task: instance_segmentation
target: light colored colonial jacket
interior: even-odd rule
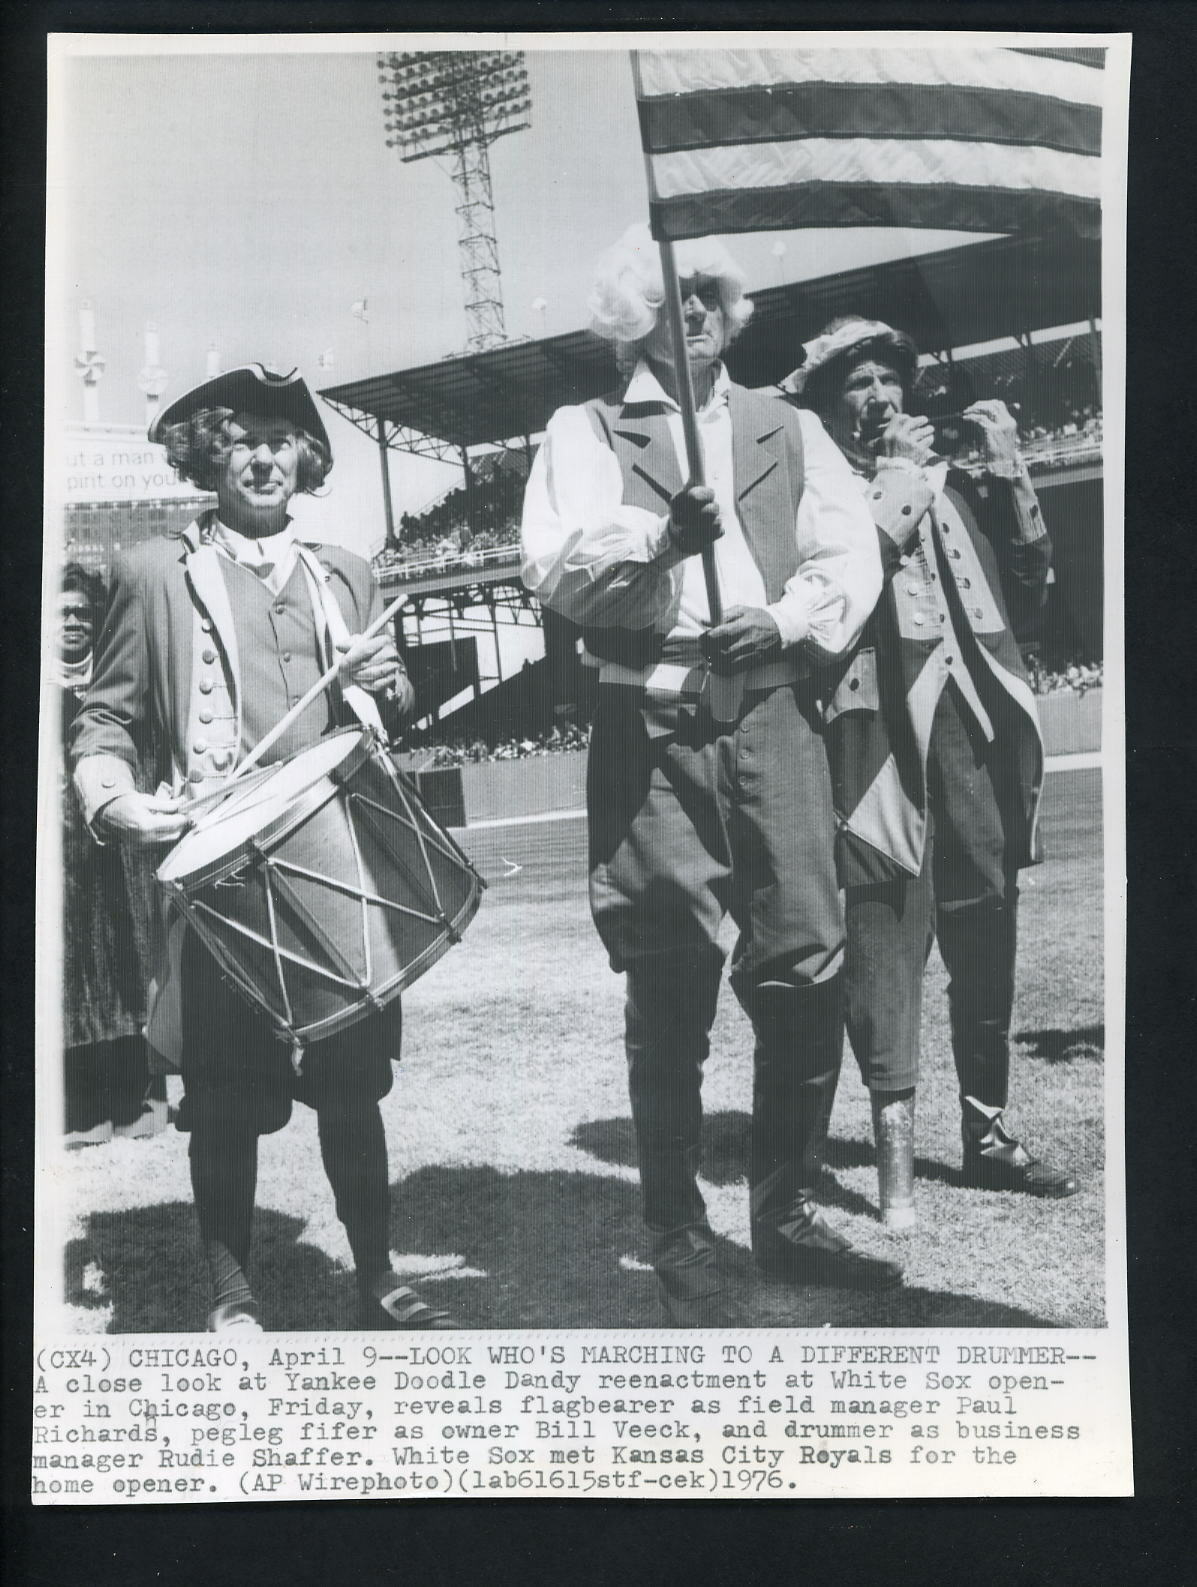
[[[1044,768],[1043,746],[1030,685],[1018,643],[1031,635],[1043,606],[1052,550],[1028,476],[986,478],[978,489],[966,476],[952,475],[940,496],[918,474],[881,470],[865,492],[878,527],[887,586],[853,653],[832,678],[825,709],[835,806],[840,825],[841,882],[850,886],[883,881],[920,871],[927,831],[927,755],[940,688],[928,659],[944,641],[919,612],[920,587],[903,575],[912,558],[898,550],[911,526],[926,519],[933,577],[960,644],[962,662],[991,722],[996,750],[992,757],[1008,843],[1008,861],[1014,869],[1041,859],[1037,820]]]

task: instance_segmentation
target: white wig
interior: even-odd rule
[[[617,354],[647,337],[655,327],[665,297],[659,249],[645,223],[634,224],[598,261],[588,303],[593,333],[617,344]],[[717,284],[729,342],[738,334],[752,314],[753,303],[744,296],[745,275],[721,243],[712,238],[700,238],[675,244],[675,256],[681,280],[703,277]]]

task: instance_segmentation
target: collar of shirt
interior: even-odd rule
[[[89,651],[87,655],[74,663],[52,655],[50,664],[55,680],[61,688],[79,693],[84,692],[90,683],[93,667],[93,652]]]
[[[284,529],[273,535],[258,539],[237,533],[214,517],[209,522],[206,537],[222,554],[252,571],[264,580],[275,582],[281,573],[288,576],[294,560],[297,537],[294,523],[290,519]]]
[[[637,364],[624,395],[624,404],[651,404],[663,406],[674,412],[680,412],[679,404],[664,389],[647,360],[641,359]],[[730,379],[725,366],[720,363],[708,400],[698,412],[700,421],[721,411],[727,404]]]

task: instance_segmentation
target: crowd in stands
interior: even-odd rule
[[[454,568],[480,568],[497,559],[495,554],[518,549],[521,506],[528,467],[521,453],[506,452],[487,455],[474,463],[472,487],[458,486],[420,514],[404,513],[396,528],[395,543],[373,559],[376,574],[435,574]]]
[[[1102,413],[1087,405],[1083,410],[1075,411],[1057,429],[1049,430],[1037,424],[1024,436],[1023,451],[1029,469],[1033,474],[1039,469],[1061,465],[1078,464],[1083,461],[1098,461],[1101,457],[1103,437]]]
[[[940,369],[927,369],[919,388],[920,402],[931,417],[957,415],[975,395],[1001,398],[1018,421],[1024,455],[1032,471],[1101,456],[1102,419],[1097,378],[1087,353],[1075,350],[1071,338],[1052,357],[1050,348],[1037,355],[1046,360],[1029,377],[1022,365],[1022,353],[1001,352],[961,363],[953,378]],[[960,462],[966,467],[980,466],[983,456],[969,427],[963,426]]]
[[[565,725],[519,737],[509,736],[490,743],[480,737],[468,743],[457,738],[436,746],[423,746],[419,753],[429,757],[420,768],[424,770],[497,761],[518,760],[587,750],[589,730],[571,722]]]
[[[930,364],[922,370],[918,392],[929,413],[959,411],[975,398],[999,397],[1019,419],[1025,440],[1036,433],[1058,435],[1074,424],[1079,433],[1086,419],[1099,413],[1100,383],[1090,337],[1083,333],[1038,344],[1031,350],[1012,346],[945,364]]]
[[[1008,405],[1019,423],[1021,449],[1030,471],[1100,458],[1103,436],[1103,420],[1101,408],[1091,404],[1068,408],[1063,416],[1050,422],[1038,420],[1024,422],[1018,402],[1013,402]],[[962,444],[952,455],[955,463],[967,469],[982,469],[985,458],[969,427],[951,425],[948,435],[960,434]],[[936,405],[929,403],[928,406],[934,418]]]
[[[1035,424],[1023,431],[1024,447],[1030,447],[1041,441],[1057,441],[1075,439],[1087,439],[1100,443],[1103,431],[1102,410],[1086,404],[1083,408],[1071,410],[1067,418],[1057,426],[1050,429],[1041,424]]]
[[[372,560],[376,575],[405,574],[414,577],[435,575],[454,569],[477,569],[518,555],[519,528],[518,522],[504,535],[485,532],[472,536],[446,537],[438,541],[420,541],[411,546],[403,545],[385,549]]]
[[[1092,689],[1101,687],[1103,680],[1103,667],[1100,661],[1072,662],[1057,670],[1044,667],[1033,654],[1026,659],[1034,690],[1037,695],[1046,695],[1070,689],[1081,697]]]

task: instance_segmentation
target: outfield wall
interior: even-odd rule
[[[550,814],[555,811],[581,809],[585,804],[587,754],[579,750],[517,760],[462,765],[454,770],[459,771],[467,821],[471,825],[486,821]],[[403,769],[420,773],[429,758],[418,753],[396,757]]]
[[[585,803],[587,755],[581,751],[556,753],[524,759],[462,765],[459,769],[466,817],[469,824],[547,814],[556,811],[580,809]],[[1048,756],[1097,751],[1101,745],[1102,690],[1098,687],[1079,697],[1070,690],[1039,697],[1037,703]],[[420,772],[429,758],[418,752],[398,757],[403,769]]]
[[[1094,688],[1079,696],[1071,690],[1061,690],[1051,694],[1037,697],[1036,703],[1041,727],[1048,756],[1098,751],[1102,746],[1102,688]]]

